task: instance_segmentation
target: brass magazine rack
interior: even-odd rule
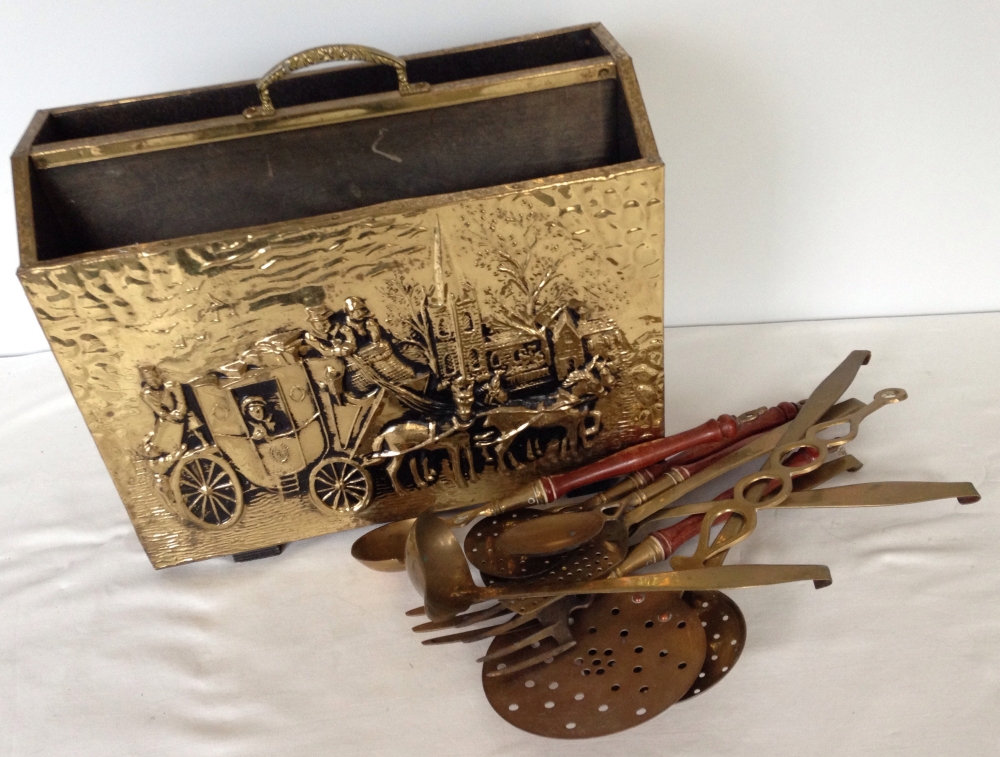
[[[289,541],[474,501],[490,502],[527,480],[581,464],[662,432],[662,171],[630,59],[601,25],[591,25],[405,58],[358,46],[317,47],[286,59],[260,80],[38,112],[12,158],[21,256],[20,278],[152,564],[158,568],[219,555],[272,552]],[[350,66],[292,74],[299,68],[336,60],[360,61]]]

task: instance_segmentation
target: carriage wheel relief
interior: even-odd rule
[[[234,470],[229,463],[220,457],[212,454],[201,454],[181,460],[171,475],[171,488],[176,502],[185,516],[197,525],[208,528],[220,528],[232,526],[239,520],[243,512],[243,493]]]
[[[322,512],[329,513],[348,511],[355,512],[360,511],[370,503],[373,495],[373,485],[370,473],[348,458],[330,458],[317,465],[311,472],[309,478],[309,494],[312,501]]]

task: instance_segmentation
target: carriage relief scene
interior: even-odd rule
[[[300,325],[261,337],[230,363],[216,366],[197,377],[179,380],[157,365],[138,365],[139,392],[152,424],[137,455],[152,473],[160,495],[186,520],[207,529],[230,528],[264,492],[283,497],[305,497],[320,513],[362,513],[378,497],[448,484],[463,488],[490,469],[504,473],[533,466],[552,471],[591,449],[626,407],[647,426],[656,426],[662,411],[662,332],[652,331],[630,343],[613,319],[595,316],[576,299],[538,307],[539,295],[557,274],[554,264],[533,282],[513,259],[499,268],[532,304],[504,321],[483,315],[477,290],[468,282],[447,280],[439,232],[435,231],[431,260],[434,281],[399,288],[408,309],[405,328],[386,325],[358,295],[302,307]]]

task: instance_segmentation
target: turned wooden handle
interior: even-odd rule
[[[673,456],[664,461],[651,465],[629,474],[626,479],[603,492],[597,494],[583,502],[557,508],[553,511],[571,511],[580,512],[594,509],[610,502],[614,502],[647,486],[667,475],[674,485],[683,481],[758,438],[761,434],[755,434],[724,447],[713,454],[684,465],[674,465],[674,461],[680,456],[686,456],[686,452]]]
[[[678,483],[687,479],[754,441],[762,435],[794,418],[798,410],[798,406],[792,403],[785,402],[756,416],[750,421],[740,424],[734,437],[717,443],[699,446],[673,456],[664,462],[646,469],[651,471],[656,470],[656,479],[668,472],[673,480]]]
[[[699,514],[689,516],[677,523],[654,532],[649,535],[631,550],[624,560],[612,574],[615,577],[629,575],[640,569],[667,559],[682,545],[700,533],[704,515]],[[723,523],[730,517],[730,513],[725,513],[716,520],[717,525]],[[731,498],[734,490],[730,489],[716,499]]]
[[[670,475],[677,481],[683,481],[700,472],[717,462],[758,439],[763,434],[759,433],[738,440],[719,449],[715,453],[686,464],[675,464],[670,467]]]
[[[671,460],[666,460],[641,469],[630,474],[620,482],[603,491],[593,495],[583,502],[556,508],[552,512],[565,510],[584,511],[597,508],[607,503],[615,501],[647,486],[666,474],[671,470],[672,464]]]
[[[788,402],[782,402],[744,422],[740,422],[736,434],[730,439],[696,447],[682,452],[671,459],[672,465],[681,465],[700,460],[735,442],[766,432],[795,418],[799,409],[798,405]]]
[[[703,519],[704,515],[692,515],[669,527],[653,532],[649,538],[655,538],[660,544],[664,552],[664,559],[669,558],[678,548],[691,539],[700,534]],[[726,513],[716,518],[715,525],[721,524],[727,521],[732,513]]]
[[[674,525],[652,532],[648,538],[655,538],[663,548],[664,554],[664,559],[668,558],[681,546],[689,540],[700,533],[704,515],[690,515]],[[731,488],[716,497],[714,501],[719,501],[733,498],[735,489]],[[719,525],[725,523],[732,513],[724,513],[717,518],[713,525]]]
[[[648,565],[667,559],[679,548],[689,540],[700,534],[705,515],[695,514],[687,517],[675,524],[653,532],[635,548],[618,574],[626,575]],[[793,465],[799,465],[812,460],[818,456],[814,449],[802,449],[795,453],[788,462]],[[765,488],[764,497],[781,487],[779,481],[770,481]],[[733,498],[734,489],[730,488],[716,497],[715,502]],[[726,512],[716,518],[713,525],[722,525],[728,521],[732,513]]]
[[[734,416],[723,415],[716,419],[712,419],[693,429],[671,436],[632,446],[603,459],[572,471],[542,478],[541,482],[545,489],[547,501],[551,502],[572,490],[599,481],[628,474],[691,448],[733,439],[741,426]]]

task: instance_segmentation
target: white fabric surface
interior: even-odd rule
[[[550,741],[518,731],[494,714],[482,693],[477,658],[484,644],[423,648],[402,611],[418,602],[404,574],[374,574],[349,558],[354,531],[294,544],[280,557],[241,565],[222,559],[156,572],[149,566],[51,354],[0,359],[0,487],[0,755],[240,755],[684,755],[854,756],[995,755],[1000,751],[1000,513],[996,510],[1000,491],[1000,314],[675,329],[666,332],[668,427],[677,431],[719,414],[802,397],[854,347],[875,353],[848,395],[867,400],[881,387],[904,386],[911,399],[870,416],[850,450],[867,464],[854,481],[911,479],[970,480],[981,490],[983,502],[965,507],[951,501],[891,509],[763,512],[757,532],[735,552],[730,562],[824,563],[832,567],[834,586],[818,592],[803,584],[732,592],[748,620],[749,639],[741,661],[718,687],[628,732],[589,741]]]

